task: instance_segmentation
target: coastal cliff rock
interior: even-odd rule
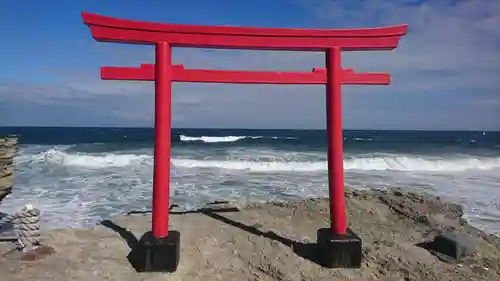
[[[316,229],[328,225],[329,202],[325,199],[312,199],[297,201],[260,203],[237,207],[235,212],[177,212],[173,210],[170,219],[170,228],[181,232],[181,259],[178,270],[173,274],[150,273],[137,274],[127,260],[127,254],[140,236],[151,227],[151,215],[142,213],[114,218],[90,229],[62,229],[46,232],[42,237],[42,243],[54,247],[56,253],[37,261],[27,263],[5,254],[9,249],[8,244],[0,245],[0,275],[7,281],[35,280],[42,281],[67,280],[97,281],[104,280],[176,280],[209,281],[223,280],[304,281],[340,280],[345,281],[443,281],[448,280],[459,281],[500,280],[500,238],[472,227],[462,218],[463,212],[460,206],[430,195],[413,193],[401,189],[364,191],[347,190],[345,195],[349,226],[363,239],[363,261],[361,269],[326,269],[316,264],[314,251]],[[461,261],[448,261],[425,247],[426,243],[433,240],[443,232],[451,232],[457,235],[465,236],[474,241],[474,249]]]
[[[0,138],[0,203],[9,193],[10,195],[13,185],[13,174],[14,170],[13,166],[13,159],[18,151],[18,141],[17,137],[10,136],[6,137]]]

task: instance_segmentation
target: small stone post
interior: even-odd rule
[[[12,215],[5,217],[5,221],[13,223],[17,231],[17,245],[18,249],[25,253],[29,252],[36,249],[40,246],[40,211],[32,206],[31,204],[26,204],[21,212],[17,212]]]
[[[40,211],[36,208],[35,208],[30,204],[26,204],[25,206],[19,214],[18,219],[18,244],[23,253],[26,253],[36,249],[40,246]]]

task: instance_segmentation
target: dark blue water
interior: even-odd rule
[[[500,132],[468,131],[393,131],[371,130],[344,130],[344,148],[348,151],[374,151],[420,153],[471,152],[500,153]],[[214,147],[241,146],[254,147],[265,146],[279,149],[326,150],[326,132],[322,130],[260,130],[238,129],[180,129],[172,129],[172,146],[206,146]],[[101,144],[96,149],[104,151],[111,151],[153,146],[154,132],[153,128],[90,128],[58,127],[0,127],[0,135],[14,134],[19,136],[21,144],[71,145],[80,144],[82,149],[93,149],[88,144]],[[208,142],[201,139],[183,140],[183,136],[198,138],[205,136],[221,138],[231,136],[244,138],[229,142],[219,141]]]
[[[16,159],[16,185],[13,195],[2,203],[0,209],[18,209],[27,202],[31,202],[43,209],[45,222],[51,227],[85,227],[103,219],[131,210],[150,208],[153,168],[154,131],[150,128],[54,128],[32,127],[2,127],[0,135],[16,134],[20,137],[21,150]],[[327,196],[326,135],[324,131],[314,130],[181,129],[174,129],[172,133],[171,178],[171,196],[173,202],[187,208],[194,208],[213,200],[230,200],[242,203],[267,200],[285,200]],[[500,234],[500,132],[428,131],[374,131],[345,130],[344,135],[344,155],[345,183],[347,187],[361,189],[399,187],[432,193],[465,206],[467,218],[475,225]]]

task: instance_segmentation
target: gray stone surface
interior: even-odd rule
[[[15,231],[13,224],[0,221],[0,242],[17,240],[16,234]],[[1,219],[3,214],[0,213],[0,219]]]
[[[469,256],[473,254],[476,246],[476,242],[471,238],[457,233],[445,232],[435,237],[433,243],[432,241],[431,249],[437,252],[448,256],[458,261],[465,257]]]

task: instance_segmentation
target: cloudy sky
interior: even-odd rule
[[[500,0],[436,0],[428,1],[406,0],[273,0],[233,1],[225,0],[139,1],[125,0],[65,1],[26,1],[3,1],[0,10],[0,125],[57,126],[152,126],[154,95],[152,82],[100,81],[99,67],[106,65],[134,66],[153,61],[153,47],[98,43],[92,40],[88,27],[82,23],[80,12],[85,11],[111,16],[140,20],[190,24],[324,28],[369,27],[407,23],[411,28],[395,51],[343,53],[343,66],[361,71],[391,72],[393,83],[389,86],[343,86],[344,126],[350,129],[435,129],[500,130]],[[312,86],[190,84],[174,84],[173,125],[177,127],[288,128],[325,128],[324,86]],[[324,58],[322,53],[240,51],[193,49],[174,49],[174,62],[197,68],[218,69],[305,71],[324,66]]]

